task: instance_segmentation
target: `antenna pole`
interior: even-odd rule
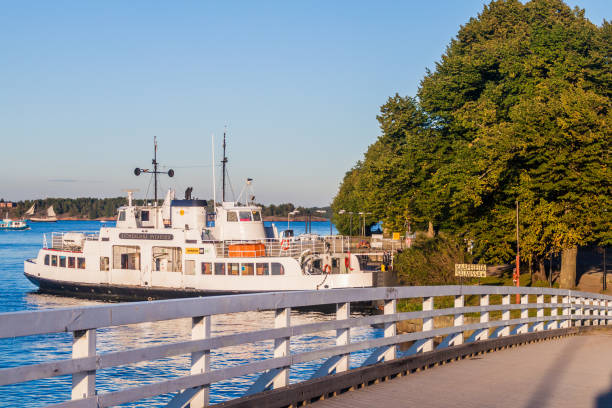
[[[154,136],[154,157],[152,162],[154,171],[154,206],[157,206],[158,189],[157,172],[157,168],[158,164],[156,160],[157,147],[157,143],[156,136]]]
[[[226,156],[226,132],[227,128],[225,128],[223,138],[223,149],[222,170],[222,201],[224,202],[226,201],[226,197],[225,193],[226,191],[225,186],[226,168],[226,164],[228,160]]]
[[[211,136],[212,140],[212,160],[213,166],[212,166],[213,186],[213,211],[214,211],[216,204],[216,185],[215,168],[215,164],[214,166],[215,160],[215,151],[214,136],[214,132]]]
[[[158,174],[162,173],[158,171],[157,152],[157,139],[154,135],[154,156],[152,161],[153,169],[148,169],[134,168],[134,175],[138,176],[142,173],[153,173],[154,177],[154,206],[157,206],[158,202]],[[174,177],[174,169],[169,169],[167,173],[168,177]]]

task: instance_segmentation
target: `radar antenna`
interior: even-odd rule
[[[166,174],[170,177],[174,176],[174,169],[169,169],[167,173],[165,172],[158,171],[158,163],[156,158],[157,156],[157,139],[154,135],[154,157],[152,161],[153,166],[153,170],[147,169],[135,168],[134,173],[137,177],[142,173],[149,173],[153,174],[154,178],[154,206],[157,206],[158,202],[157,195],[158,197],[158,185],[157,174]]]
[[[139,189],[122,189],[123,192],[127,192],[128,194],[128,206],[130,206],[131,208],[133,201],[133,197],[135,192],[139,192]]]
[[[247,206],[252,203],[254,203],[255,197],[252,185],[253,178],[247,178],[244,186],[240,193],[239,198],[238,196],[238,201],[239,203],[244,193],[244,201],[246,206]]]

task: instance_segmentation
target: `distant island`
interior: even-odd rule
[[[21,218],[30,207],[35,204],[38,209],[46,209],[52,205],[59,220],[115,220],[118,208],[127,204],[127,197],[101,198],[83,197],[79,198],[50,198],[33,200],[13,201],[6,201],[0,197],[0,209],[2,218],[7,212],[10,218]],[[331,215],[331,207],[302,207],[289,203],[265,205],[261,204],[264,221],[286,222],[289,212],[296,212],[291,215],[291,221],[305,221],[310,213],[311,221],[327,221]],[[144,205],[146,201],[150,202],[152,200],[135,200],[135,205]]]

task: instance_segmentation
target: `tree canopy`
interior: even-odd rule
[[[515,255],[516,239],[514,235],[515,203],[519,201],[522,254],[539,259],[550,253],[591,243],[608,244],[612,241],[612,159],[610,155],[612,144],[612,27],[606,20],[598,27],[585,18],[583,10],[570,8],[560,0],[532,0],[524,4],[516,0],[498,0],[486,5],[480,14],[461,27],[432,71],[427,71],[415,97],[392,96],[382,107],[378,118],[382,135],[368,148],[363,160],[347,174],[332,205],[335,212],[353,203],[370,212],[390,230],[400,230],[408,223],[424,228],[427,222],[472,242],[476,258],[486,262],[507,262]],[[348,232],[337,215],[335,219],[341,232]]]

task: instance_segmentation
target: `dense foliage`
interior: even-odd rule
[[[429,238],[422,234],[417,237],[411,248],[400,253],[394,260],[394,268],[397,272],[401,284],[408,285],[442,285],[457,284],[457,279],[454,275],[454,264],[459,263],[470,263],[472,259],[465,249],[465,245],[454,237],[442,233],[433,238]]]
[[[606,20],[599,27],[586,20],[583,10],[570,8],[560,0],[533,0],[524,4],[517,0],[497,0],[487,5],[479,15],[462,26],[433,71],[426,73],[415,98],[393,95],[382,108],[378,118],[383,134],[368,149],[363,160],[347,174],[332,205],[335,213],[354,203],[383,221],[386,228],[396,230],[410,223],[423,229],[431,221],[438,230],[447,231],[473,243],[475,257],[483,262],[506,263],[515,256],[515,202],[519,202],[522,256],[538,261],[552,253],[587,244],[610,244],[612,240],[612,158],[610,154],[612,145],[612,27]],[[342,232],[347,232],[345,224],[337,222]]]

